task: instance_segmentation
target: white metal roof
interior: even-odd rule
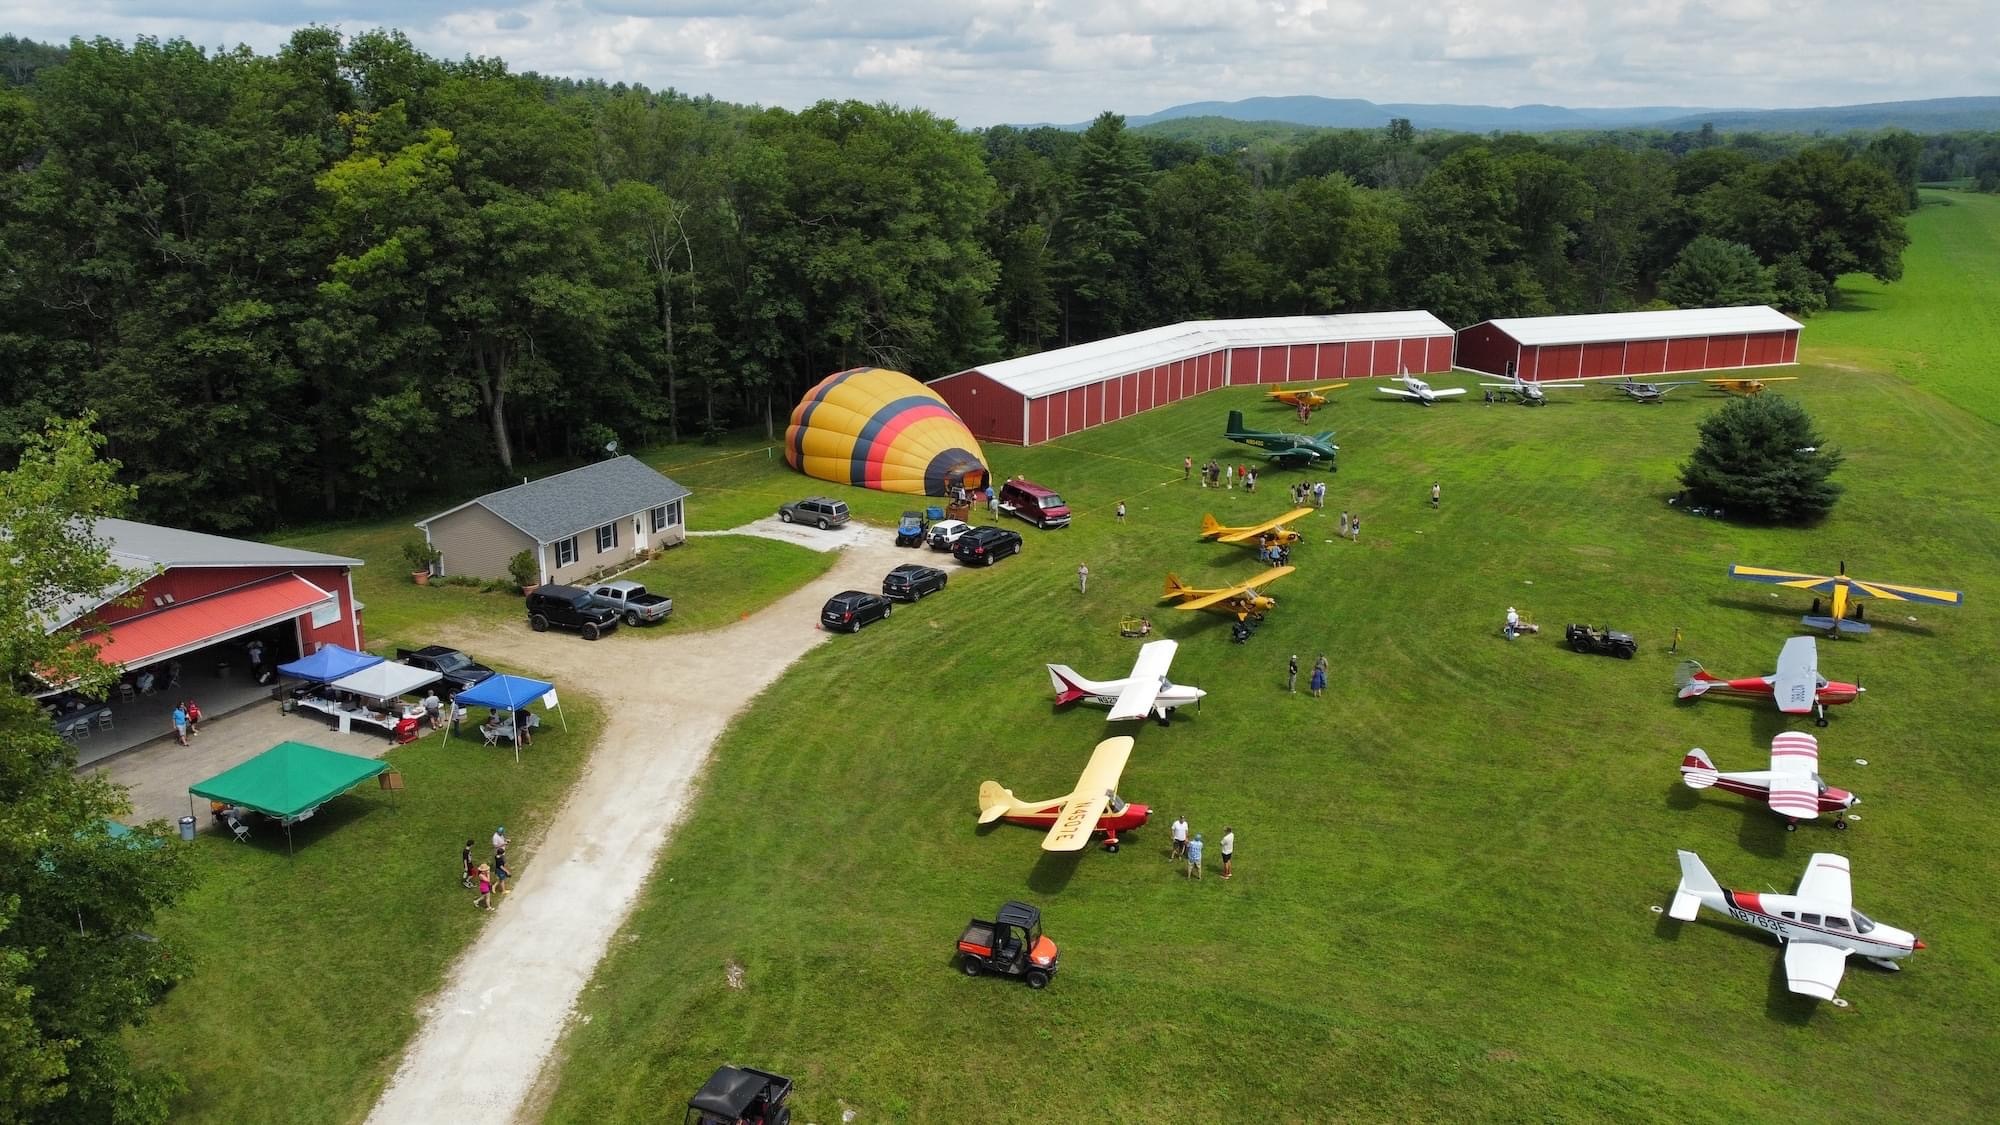
[[[1029,398],[1039,397],[1166,363],[1192,358],[1229,347],[1248,347],[1451,336],[1453,330],[1433,315],[1422,310],[1185,322],[970,368]]]
[[[1523,345],[1551,345],[1793,330],[1801,327],[1797,322],[1767,305],[1521,318],[1499,318],[1488,322]]]
[[[91,533],[108,548],[108,561],[122,572],[122,578],[96,594],[73,597],[50,609],[43,617],[44,630],[51,633],[113,598],[123,594],[165,568],[186,568],[353,566],[364,565],[360,559],[322,553],[103,516],[92,521]]]
[[[374,699],[392,699],[438,681],[443,677],[439,673],[416,668],[399,662],[384,661],[357,671],[332,683],[330,687]]]

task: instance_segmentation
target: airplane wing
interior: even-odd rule
[[[1773,695],[1781,711],[1790,714],[1810,713],[1815,705],[1819,681],[1815,640],[1811,637],[1792,637],[1783,645],[1772,681]]]
[[[1772,742],[1770,764],[1771,777],[1767,802],[1774,812],[1796,819],[1816,819],[1819,811],[1819,787],[1816,775],[1818,749],[1816,737],[1803,732],[1787,731],[1776,736]]]
[[[1847,914],[1852,912],[1850,870],[1847,858],[1836,853],[1814,853],[1794,892],[1795,897],[1812,900],[1834,913]]]
[[[1128,736],[1119,736],[1100,741],[1079,778],[1076,789],[1062,804],[1055,823],[1045,838],[1042,847],[1049,851],[1078,851],[1086,846],[1116,787],[1133,745],[1133,739]]]
[[[1829,593],[1838,580],[1837,576],[1824,576],[1732,564],[1730,568],[1730,578],[1782,586],[1825,594]]]
[[[1770,770],[1774,774],[1793,774],[1809,777],[1816,771],[1818,763],[1818,749],[1816,737],[1808,733],[1795,731],[1785,731],[1774,737],[1771,748]]]
[[[1433,388],[1431,392],[1433,398],[1440,398],[1451,397],[1468,393],[1467,389],[1462,387],[1452,387],[1450,388]]]
[[[1293,572],[1295,567],[1283,566],[1268,570],[1255,580],[1226,588],[1200,591],[1200,596],[1180,602],[1176,608],[1186,610],[1204,609],[1225,601],[1255,587],[1259,587]]]
[[[1847,951],[1833,946],[1794,940],[1787,943],[1783,956],[1790,992],[1833,1001],[1847,961]]]
[[[1300,447],[1293,447],[1282,450],[1267,450],[1264,454],[1266,458],[1282,467],[1307,467],[1321,458],[1314,451]]]
[[[1402,388],[1394,388],[1383,386],[1376,388],[1382,393],[1386,393],[1391,395],[1408,399],[1416,399],[1421,397],[1416,392]]]
[[[1868,582],[1856,579],[1850,582],[1850,596],[1946,605],[1960,605],[1963,600],[1963,593],[1959,591],[1884,583]]]
[[[1164,684],[1177,648],[1177,642],[1169,639],[1148,642],[1141,647],[1131,673],[1113,706],[1109,718],[1110,722],[1146,718]]]
[[[1230,528],[1222,535],[1218,537],[1221,542],[1240,542],[1257,536],[1287,523],[1294,522],[1312,514],[1315,509],[1309,508],[1298,508],[1254,526]]]

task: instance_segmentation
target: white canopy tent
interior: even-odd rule
[[[388,700],[410,693],[436,682],[442,678],[440,673],[413,667],[399,662],[384,661],[362,669],[329,684],[331,689],[349,692],[369,699]]]

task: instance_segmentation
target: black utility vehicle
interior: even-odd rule
[[[559,585],[540,586],[524,598],[531,628],[540,633],[552,627],[577,630],[586,640],[594,640],[617,628],[621,611],[598,601],[589,591],[574,587]]]
[[[887,617],[892,612],[893,604],[886,596],[859,591],[849,590],[835,595],[823,607],[821,621],[826,629],[859,632],[864,624]]]
[[[882,584],[882,595],[893,599],[912,602],[917,601],[927,594],[943,590],[947,584],[948,578],[944,571],[919,564],[903,564],[891,570],[885,577]]]
[[[994,526],[979,526],[969,530],[954,543],[952,548],[955,559],[968,565],[990,565],[1000,558],[1021,553],[1023,538],[1019,532]]]
[[[415,650],[397,649],[396,660],[413,667],[439,673],[448,693],[454,695],[492,676],[494,672],[491,668],[475,662],[461,651],[438,645],[431,645]]]
[[[684,1125],[788,1125],[792,1112],[786,1103],[793,1085],[789,1078],[755,1068],[724,1065],[719,1068],[696,1095],[689,1100]]]
[[[1022,977],[1031,988],[1040,989],[1046,986],[1059,966],[1059,951],[1055,943],[1043,934],[1039,909],[1030,904],[1010,900],[1000,908],[994,921],[972,919],[958,941],[959,965],[964,975],[973,976],[989,973]]]
[[[1580,624],[1569,624],[1565,631],[1566,642],[1571,649],[1580,653],[1595,653],[1615,656],[1625,660],[1633,658],[1637,650],[1636,641],[1632,634]]]

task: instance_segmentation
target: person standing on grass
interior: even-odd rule
[[[1188,837],[1188,825],[1184,815],[1177,815],[1170,828],[1171,852],[1172,857],[1177,859],[1183,858],[1187,847]]]
[[[507,865],[504,850],[495,854],[492,864],[494,884],[498,894],[503,896],[509,893],[506,885],[511,878],[511,871]]]
[[[1311,693],[1314,698],[1321,698],[1327,685],[1328,661],[1323,653],[1318,656],[1313,666],[1309,684]]]
[[[1434,481],[1430,493],[1430,502],[1434,511],[1440,507],[1441,495],[1441,482]]]
[[[491,871],[488,865],[482,864],[477,868],[476,879],[476,887],[478,894],[474,901],[475,908],[490,911],[492,886]]]
[[[421,703],[429,724],[432,730],[441,729],[443,725],[442,710],[442,703],[434,688],[427,692]]]
[[[472,838],[467,838],[462,851],[462,886],[470,890],[475,884],[477,870],[473,861],[473,853],[476,841]]]
[[[1225,488],[1229,490],[1233,490],[1235,479],[1235,467],[1233,463],[1224,466],[1224,474]]]
[[[1122,523],[1126,515],[1126,503],[1122,500],[1118,502],[1115,511],[1115,518],[1117,522]]]
[[[1080,563],[1077,572],[1077,576],[1079,593],[1083,594],[1087,592],[1087,584],[1089,576],[1089,571],[1087,565]]]
[[[1352,519],[1350,527],[1351,539],[1358,544],[1359,538],[1359,532],[1361,525],[1361,521],[1357,513]]]
[[[1188,842],[1186,850],[1187,870],[1188,877],[1198,880],[1202,878],[1203,837],[1199,834],[1195,834],[1192,840]]]
[[[504,826],[500,826],[495,829],[491,842],[494,851],[497,856],[504,856],[508,843]]]
[[[1314,492],[1315,490],[1316,507],[1324,510],[1327,490],[1325,481],[1320,481],[1315,484]]]
[[[188,722],[187,713],[184,706],[180,704],[176,704],[172,712],[171,719],[179,745],[184,747],[188,745]]]
[[[1347,538],[1350,519],[1347,511],[1343,510],[1340,518],[1339,527],[1339,534],[1342,539]]]
[[[989,485],[988,490],[988,503],[989,517],[996,523],[998,522],[999,514],[997,489]]]
[[[1191,478],[1192,468],[1192,460],[1190,455],[1184,458],[1184,474],[1183,478],[1184,482]]]
[[[1296,688],[1296,683],[1299,667],[1297,654],[1292,654],[1288,665],[1287,688],[1288,693],[1295,694]]]
[[[1233,856],[1234,842],[1233,828],[1226,826],[1225,831],[1220,843],[1222,863],[1222,878],[1227,879],[1232,875],[1231,865]]]

